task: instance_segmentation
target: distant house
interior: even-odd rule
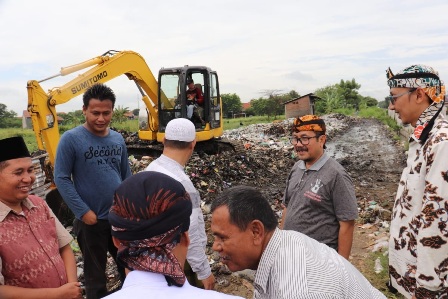
[[[242,103],[242,111],[246,111],[247,109],[251,108],[251,106],[250,102],[246,103]]]
[[[27,110],[23,110],[22,119],[22,128],[24,129],[28,129],[32,128],[32,124],[31,117],[28,111]]]
[[[128,120],[132,120],[135,119],[135,114],[134,116],[133,112],[127,111],[129,112],[124,113],[124,115]]]
[[[22,117],[22,128],[25,129],[31,129],[33,128],[32,123],[31,117],[28,110],[23,110]],[[57,116],[58,125],[61,125],[64,119],[60,116]]]
[[[284,103],[285,109],[285,117],[288,118],[293,118],[310,114],[314,114],[315,112],[314,104],[315,100],[319,98],[312,93],[310,93],[301,97],[293,99]]]

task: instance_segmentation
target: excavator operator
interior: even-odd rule
[[[202,107],[204,103],[204,97],[202,91],[199,87],[195,85],[193,79],[188,78],[186,83],[187,83],[188,88],[186,92],[187,98],[187,116],[196,126],[197,122],[204,126],[205,122],[203,119],[203,109]]]

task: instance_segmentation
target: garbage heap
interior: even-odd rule
[[[259,188],[267,198],[274,202],[282,197],[286,177],[294,163],[296,162],[293,147],[290,142],[291,131],[293,119],[275,121],[271,123],[257,124],[225,131],[222,140],[231,142],[234,146],[236,151],[227,151],[214,155],[208,155],[202,152],[195,152],[186,166],[185,170],[195,186],[199,190],[204,205],[210,204],[214,197],[224,189],[236,185],[247,185]],[[339,114],[325,116],[328,138],[330,139],[349,124],[346,116]],[[153,160],[158,157],[144,155],[141,159],[131,156],[130,160],[132,172],[136,173],[142,170]],[[128,136],[124,135],[126,141]]]

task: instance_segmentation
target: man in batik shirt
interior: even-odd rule
[[[390,96],[386,97],[389,102],[389,109],[394,110],[405,125],[410,123],[415,129],[410,138],[407,165],[402,174],[397,193],[393,210],[390,234],[389,257],[389,266],[391,285],[407,298],[448,298],[448,211],[448,123],[443,114],[445,87],[434,68],[422,65],[412,65],[394,75],[389,68],[387,72],[390,91]]]

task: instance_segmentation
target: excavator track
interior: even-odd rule
[[[128,155],[133,156],[138,159],[144,156],[158,157],[162,154],[163,150],[163,144],[159,143],[150,143],[142,141],[140,142],[127,143]],[[197,142],[195,148],[195,152],[201,153],[202,152],[211,155],[219,154],[226,151],[236,151],[235,146],[232,142],[226,140],[218,139],[212,140]]]

